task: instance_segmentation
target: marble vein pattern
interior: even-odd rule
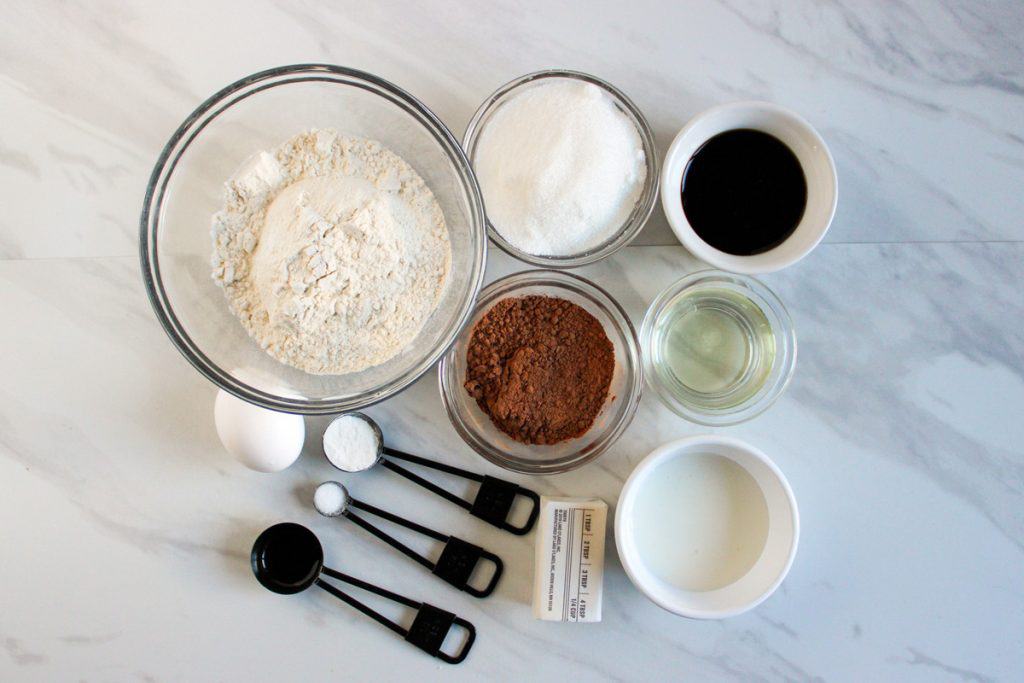
[[[542,3],[373,2],[8,2],[0,10],[0,313],[0,539],[0,681],[412,680],[1015,681],[1024,679],[1024,110],[1024,11],[1019,2],[896,1]],[[618,563],[609,529],[604,621],[587,627],[536,622],[530,616],[533,540],[501,534],[383,471],[341,476],[324,461],[316,440],[327,419],[306,419],[310,438],[297,465],[273,477],[243,470],[223,452],[211,422],[214,389],[172,348],[149,309],[136,258],[138,212],[150,170],[169,134],[202,99],[234,79],[268,66],[308,61],[339,63],[378,73],[422,98],[459,135],[483,97],[506,80],[543,67],[569,67],[592,72],[622,87],[649,117],[662,153],[688,118],[708,106],[737,99],[766,99],[792,107],[819,128],[837,158],[840,208],[826,241],[801,264],[763,278],[789,306],[800,339],[796,375],[781,401],[753,422],[720,430],[761,446],[787,474],[800,503],[803,531],[797,562],[779,592],[754,612],[718,623],[681,620],[657,608],[634,589]],[[263,526],[286,519],[304,523],[321,535],[329,565],[457,612],[477,625],[481,637],[468,662],[453,669],[424,656],[318,590],[287,598],[262,591],[248,568],[249,546]],[[470,452],[447,422],[433,371],[399,396],[370,410],[394,446],[518,481],[548,494],[601,496],[613,506],[632,467],[660,442],[706,430],[679,420],[647,393],[631,427],[605,457],[576,472],[537,480],[501,472]],[[455,592],[348,524],[319,517],[310,506],[313,488],[337,477],[360,498],[402,511],[498,552],[507,572],[496,594],[483,602]],[[649,301],[676,278],[703,267],[678,246],[658,208],[635,245],[578,272],[606,286],[638,326]],[[488,261],[488,281],[524,267],[494,249]]]

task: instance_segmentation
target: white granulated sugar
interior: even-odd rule
[[[482,130],[474,155],[474,166],[484,197],[489,220],[501,236],[521,250],[534,255],[567,256],[590,250],[613,238],[637,204],[646,176],[645,154],[640,136],[633,122],[618,108],[611,96],[598,86],[569,79],[552,78],[526,88],[498,108]]]
[[[323,483],[318,486],[314,494],[314,505],[318,512],[326,516],[332,517],[340,515],[345,509],[348,503],[348,497],[346,489],[337,482],[329,481]]]
[[[378,142],[342,136],[331,130],[312,130],[295,136],[273,151],[255,154],[226,185],[224,208],[213,217],[213,278],[224,290],[229,306],[248,332],[274,359],[313,374],[340,374],[360,371],[393,358],[416,337],[441,298],[449,273],[451,254],[445,218],[431,190],[411,166]]]
[[[365,470],[376,463],[380,449],[377,433],[367,421],[355,415],[343,415],[330,423],[323,436],[323,444],[325,455],[334,466],[344,471],[355,472]]]

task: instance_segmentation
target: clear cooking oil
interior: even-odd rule
[[[665,307],[653,331],[653,368],[665,386],[671,388],[678,399],[692,405],[710,409],[728,409],[749,400],[763,387],[771,372],[776,353],[775,339],[769,319],[756,303],[741,293],[714,286],[684,290]]]

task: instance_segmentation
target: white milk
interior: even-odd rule
[[[637,550],[649,570],[662,580],[685,590],[698,591],[715,590],[739,580],[755,564],[764,549],[769,523],[768,509],[763,494],[753,477],[742,467],[727,457],[711,454],[682,454],[659,465],[647,476],[637,494],[633,524]]]

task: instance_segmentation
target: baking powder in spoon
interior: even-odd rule
[[[330,423],[323,436],[323,445],[325,454],[330,463],[339,469],[348,472],[358,472],[369,468],[377,462],[380,452],[381,444],[377,432],[369,422],[356,415],[342,415]]]

